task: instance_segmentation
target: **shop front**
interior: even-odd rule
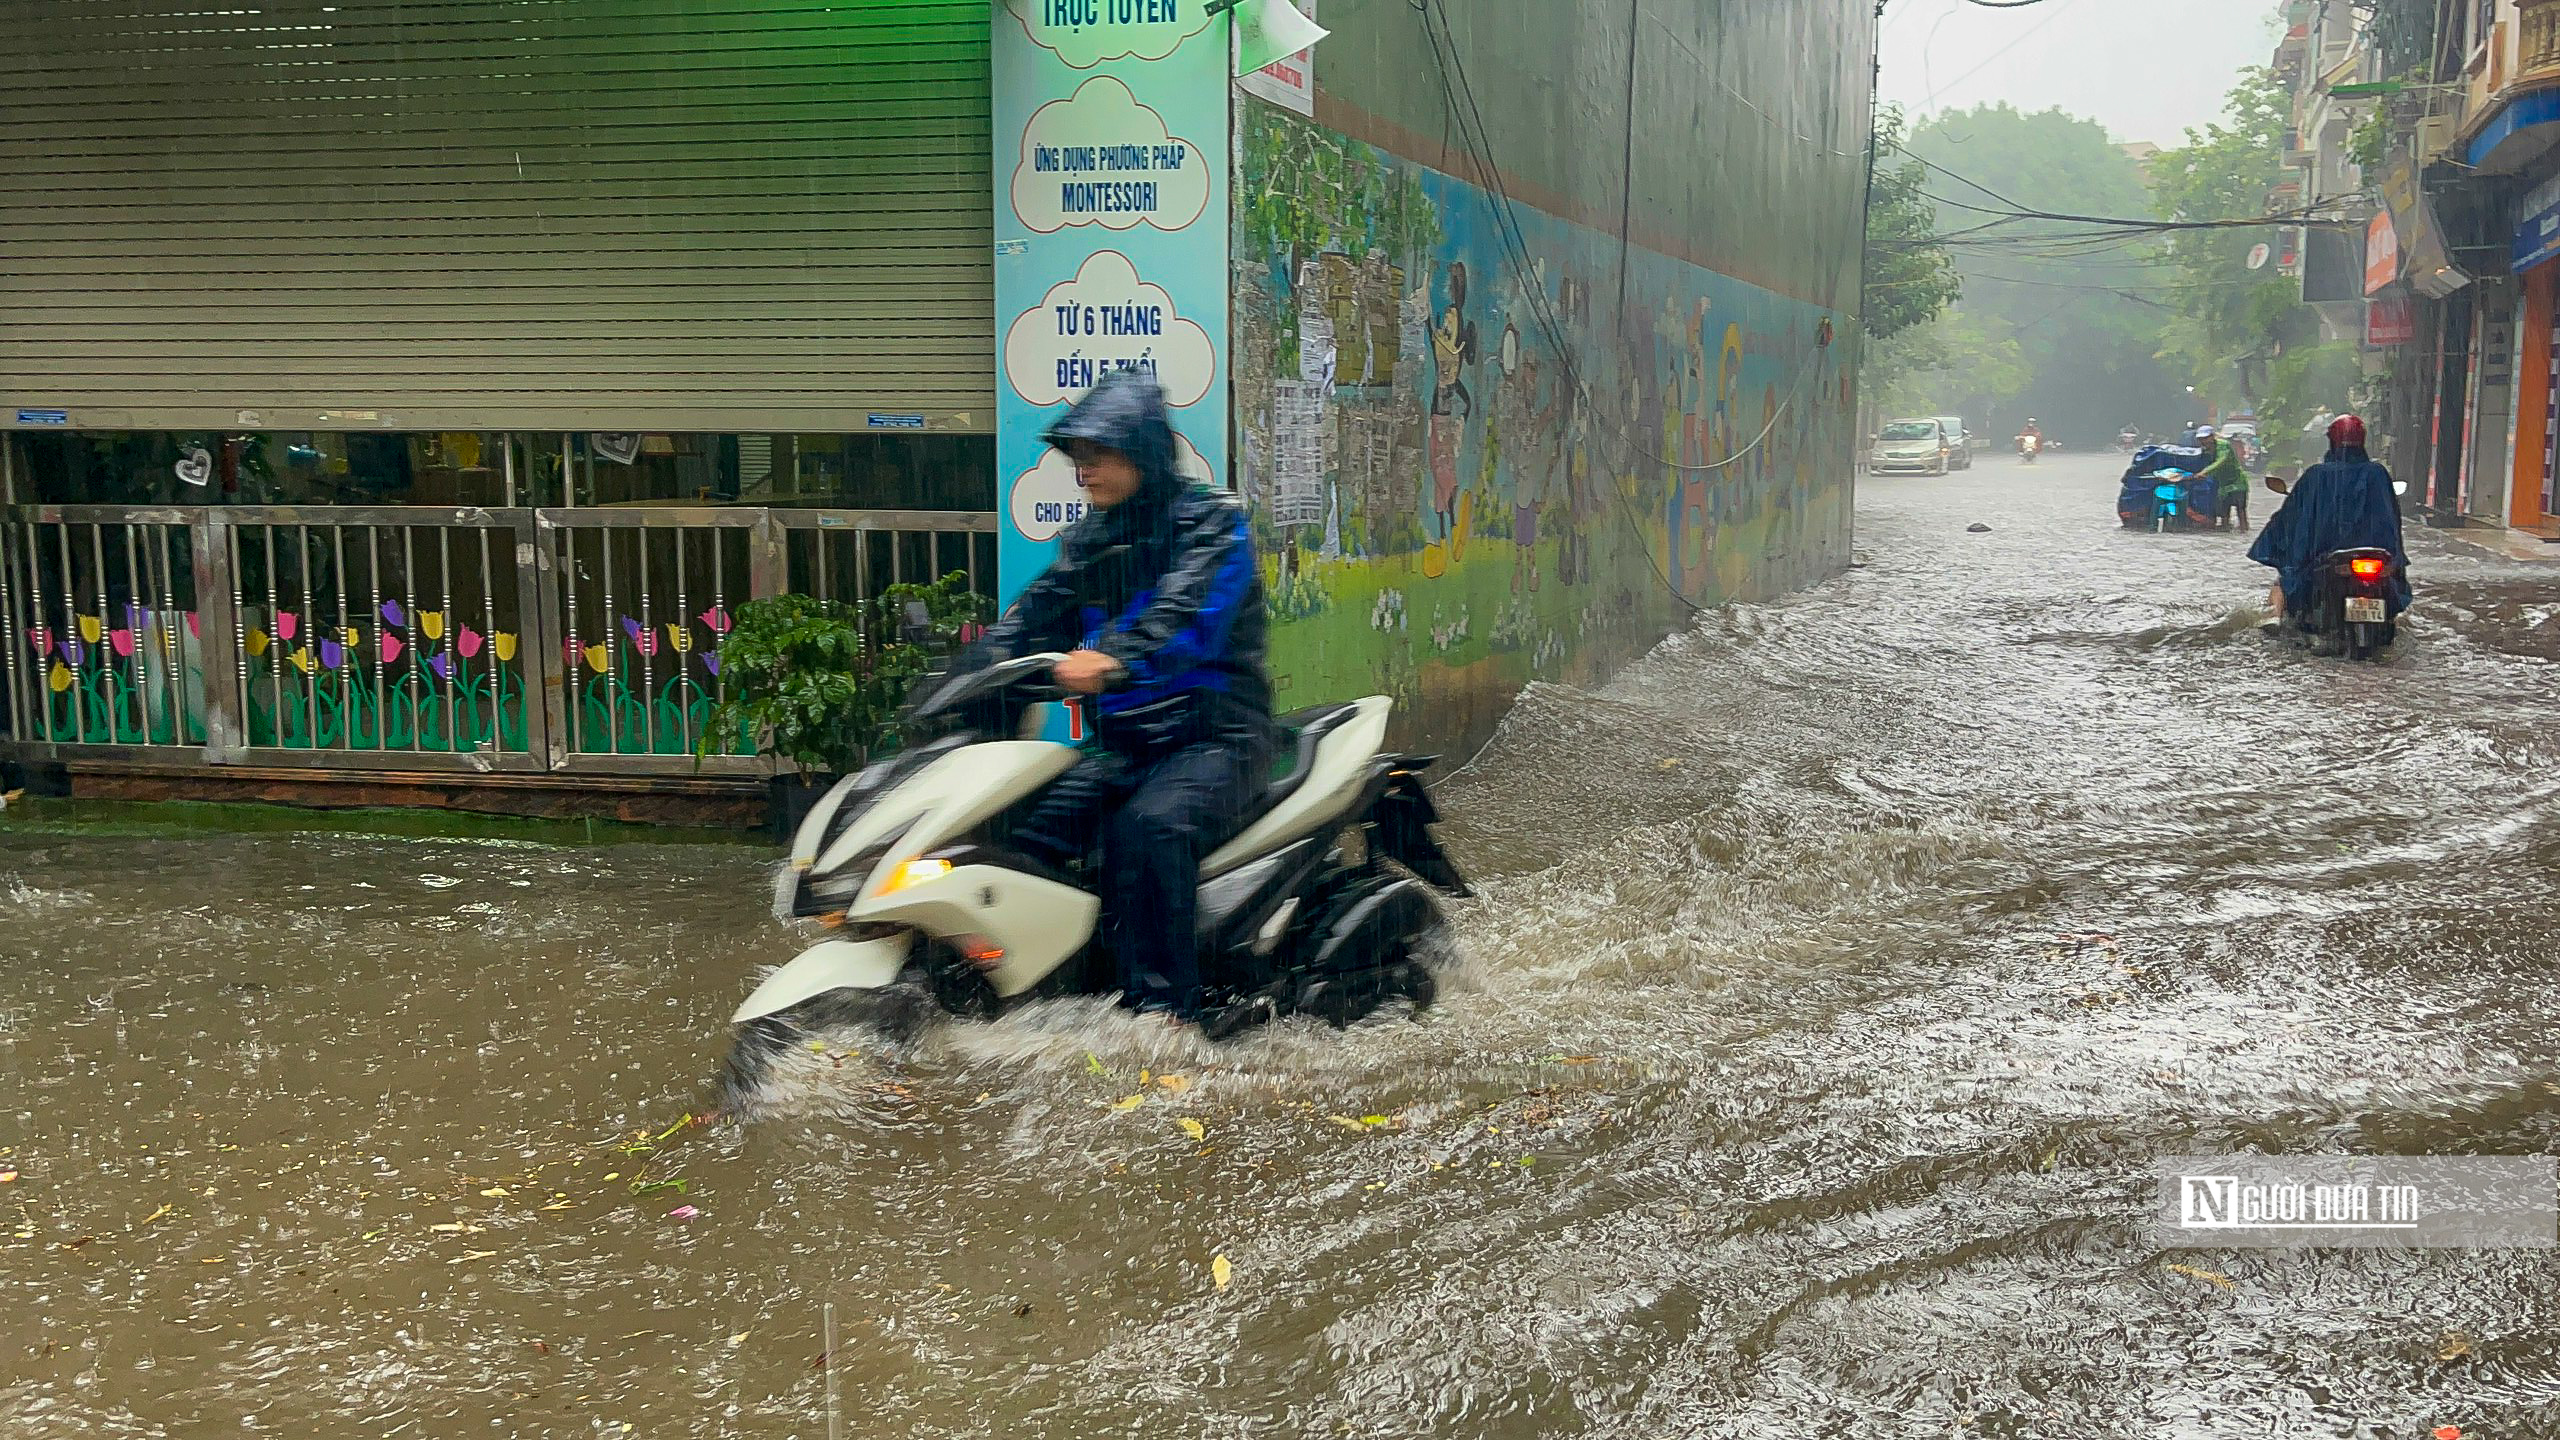
[[[651,0],[606,7],[528,7],[505,0],[423,0],[387,9],[290,0],[244,9],[35,0],[0,13],[0,53],[41,56],[43,83],[0,88],[0,228],[10,256],[0,286],[0,681],[13,757],[76,766],[304,767],[308,771],[748,777],[769,768],[743,736],[717,734],[720,638],[746,600],[796,590],[850,599],[957,570],[992,596],[996,578],[990,16],[984,0],[866,0],[823,8]]]
[[[2560,534],[2560,327],[2554,324],[2560,309],[2560,227],[2560,168],[2526,192],[2514,241],[2513,266],[2522,288],[2522,317],[2519,328],[2515,459],[2506,523],[2518,528]]]

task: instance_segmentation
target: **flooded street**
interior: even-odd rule
[[[1857,570],[1812,592],[1710,615],[1601,692],[1535,687],[1489,752],[1439,784],[1451,847],[1482,885],[1456,913],[1465,953],[1431,1014],[1340,1034],[1298,1025],[1215,1049],[1072,1003],[942,1033],[898,1056],[851,1035],[793,1061],[767,1116],[696,1128],[736,1001],[792,944],[767,917],[766,851],[282,838],[0,838],[0,1165],[0,1425],[25,1436],[828,1435],[899,1436],[2367,1436],[2560,1434],[2560,1263],[2548,1252],[2162,1252],[2143,1236],[2155,1156],[2235,1150],[2533,1153],[2560,1146],[2559,566],[2488,559],[2413,530],[2419,611],[2384,665],[2318,661],[2255,631],[2266,580],[2234,537],[2118,533],[2112,457],[2058,456],[2030,470],[2001,455],[1950,479],[1864,482]]]

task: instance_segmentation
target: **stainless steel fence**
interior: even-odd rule
[[[186,510],[116,507],[43,507],[14,514],[0,528],[6,555],[0,555],[0,626],[6,633],[5,681],[14,737],[50,746],[75,745],[106,751],[206,745],[211,720],[196,599],[200,580]]]
[[[764,772],[751,734],[717,732],[726,690],[717,650],[744,601],[798,590],[850,601],[959,569],[988,595],[995,583],[995,517],[982,513],[726,508],[150,507],[45,505],[0,510],[0,685],[12,748],[25,758],[154,758],[185,763],[301,764],[374,770],[504,770],[642,774]]]

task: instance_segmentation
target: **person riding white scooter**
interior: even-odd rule
[[[1245,511],[1231,499],[1178,477],[1174,437],[1157,381],[1141,371],[1110,372],[1042,438],[1068,455],[1092,508],[1063,535],[1057,558],[985,635],[976,659],[990,665],[1027,653],[1063,651],[1053,678],[1084,705],[1098,744],[1014,829],[1014,843],[1031,856],[1063,868],[1101,845],[1102,939],[1120,964],[1124,1004],[1189,1020],[1198,1006],[1201,980],[1193,938],[1201,860],[1234,834],[1269,773],[1277,738],[1263,662],[1266,622],[1262,584]]]

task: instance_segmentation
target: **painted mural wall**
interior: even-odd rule
[[[1528,681],[1595,682],[1653,645],[1691,609],[1776,594],[1838,571],[1849,559],[1855,407],[1855,315],[1775,293],[1568,220],[1256,100],[1239,99],[1234,197],[1232,363],[1238,478],[1257,520],[1274,609],[1272,667],[1282,709],[1367,693],[1393,694],[1415,735],[1455,746],[1482,740]],[[1791,257],[1817,274],[1855,273],[1855,219],[1833,227],[1840,254]]]

